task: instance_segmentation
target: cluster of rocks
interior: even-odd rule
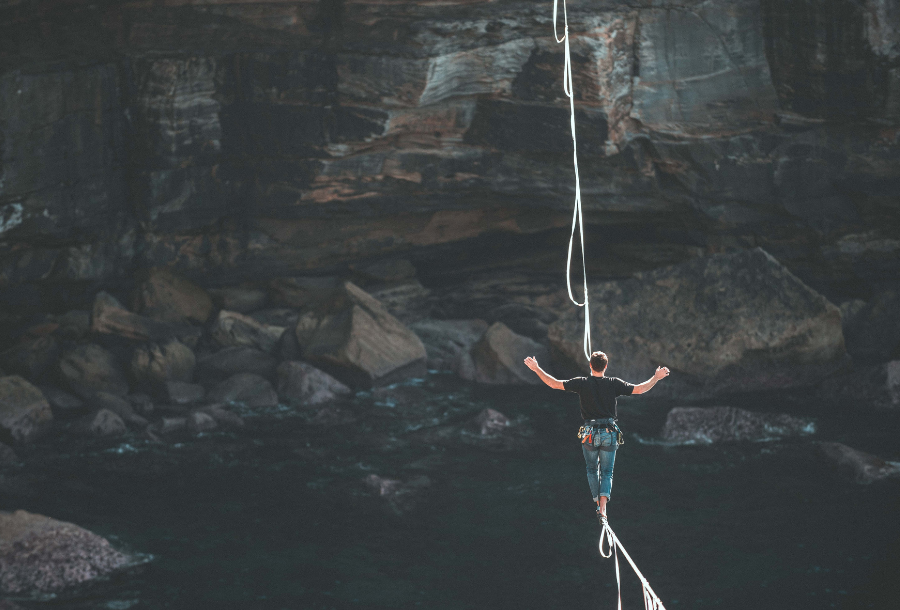
[[[816,430],[815,423],[808,419],[795,417],[783,414],[767,414],[753,412],[733,407],[676,407],[669,411],[662,433],[663,441],[684,444],[701,444],[732,441],[755,441],[813,434]]]
[[[290,278],[273,282],[266,292],[247,286],[208,291],[165,269],[153,269],[132,293],[130,307],[108,292],[98,292],[91,311],[71,311],[59,316],[49,316],[24,330],[16,344],[0,354],[0,365],[8,375],[0,376],[0,440],[10,444],[28,443],[45,433],[57,419],[73,434],[110,437],[137,430],[155,438],[186,432],[201,433],[223,426],[241,426],[242,419],[226,407],[239,402],[249,408],[272,407],[281,402],[301,407],[316,406],[363,387],[425,372],[425,350],[419,338],[393,317],[378,301],[350,282],[329,278]]]
[[[308,409],[354,391],[425,374],[426,368],[453,371],[461,378],[487,384],[535,384],[540,382],[521,362],[530,355],[559,376],[584,374],[581,309],[570,306],[559,288],[538,285],[530,290],[489,291],[483,286],[461,287],[452,297],[432,295],[395,264],[369,274],[396,275],[408,283],[371,293],[340,277],[285,277],[258,284],[206,290],[164,268],[151,269],[129,295],[96,294],[91,311],[77,310],[43,318],[20,331],[17,343],[0,353],[0,367],[8,374],[0,379],[0,443],[25,443],[45,432],[56,418],[70,422],[69,430],[87,435],[117,436],[132,428],[156,437],[183,431],[198,433],[223,425],[240,425],[240,419],[222,406],[233,402],[260,409],[283,402]],[[635,382],[647,378],[657,365],[667,365],[675,374],[655,391],[656,395],[708,396],[737,391],[793,387],[817,382],[827,375],[850,370],[840,309],[812,290],[761,249],[707,256],[628,279],[591,286],[594,347],[611,354],[610,373]],[[895,363],[885,364],[880,404],[897,405],[899,377]],[[457,314],[455,319],[436,319],[421,313],[428,308],[440,314]]]
[[[817,431],[814,420],[777,413],[759,413],[733,407],[722,406],[718,407],[677,407],[670,410],[661,434],[662,441],[674,444],[705,444],[747,441],[757,442],[812,435]],[[836,466],[840,473],[859,484],[867,484],[884,479],[900,478],[900,462],[886,460],[837,442],[820,441],[815,444],[823,456]]]

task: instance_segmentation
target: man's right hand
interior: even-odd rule
[[[530,369],[535,372],[539,369],[539,365],[534,357],[528,357],[524,360],[524,364]]]

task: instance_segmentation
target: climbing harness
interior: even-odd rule
[[[579,429],[577,437],[581,440],[582,444],[587,444],[596,448],[600,446],[601,440],[598,435],[604,431],[610,433],[616,440],[617,447],[624,444],[624,437],[620,429],[614,420],[603,420],[593,420],[587,421]]]
[[[586,359],[590,360],[591,346],[589,305],[584,238],[584,231],[576,143],[572,66],[570,52],[566,4],[563,0],[563,11],[565,27],[563,38],[559,38],[557,30],[558,0],[554,0],[553,9],[553,24],[554,38],[557,43],[564,43],[564,73],[563,78],[564,92],[569,99],[570,111],[570,124],[573,143],[573,153],[575,180],[575,200],[571,232],[567,255],[566,276],[568,295],[571,301],[578,307],[584,307],[584,324],[583,347]],[[603,526],[599,543],[599,552],[605,559],[615,555],[615,563],[618,592],[618,610],[622,610],[620,573],[618,555],[619,549],[641,581],[643,590],[645,610],[665,610],[664,606],[605,520],[601,520]],[[582,254],[584,300],[580,304],[574,297],[571,284],[571,261],[576,227],[578,227]],[[583,426],[579,433],[579,437],[592,444],[594,439],[593,426],[588,431]],[[621,432],[616,425],[617,436],[621,439]],[[607,551],[603,550],[606,541]]]
[[[566,5],[563,0],[563,10],[565,26],[563,39],[558,38],[557,27],[557,6],[558,0],[554,0],[553,9],[553,21],[554,37],[557,43],[564,43],[564,69],[563,82],[565,95],[569,98],[570,106],[570,124],[573,143],[573,155],[575,179],[575,200],[571,232],[568,248],[566,268],[566,280],[569,299],[577,306],[584,308],[584,323],[583,348],[586,359],[590,361],[591,347],[589,302],[586,268],[586,259],[579,173],[578,166],[572,68],[570,53]],[[576,227],[579,231],[582,259],[584,299],[580,304],[573,294],[571,282],[571,263]]]
[[[618,555],[618,550],[620,550],[635,572],[642,584],[645,610],[666,610],[661,601],[650,586],[647,580],[639,570],[613,531],[607,523],[603,523],[599,544],[599,550],[602,557],[608,558],[615,554],[615,564],[618,592],[618,610],[622,610],[620,573]],[[607,547],[607,551],[604,553],[604,541],[606,541]]]

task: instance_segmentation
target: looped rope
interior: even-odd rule
[[[599,543],[599,551],[602,557],[609,558],[615,553],[615,564],[618,594],[618,610],[622,610],[620,573],[618,557],[618,550],[621,550],[624,556],[634,570],[642,584],[645,610],[666,610],[661,601],[652,589],[646,579],[639,570],[621,543],[608,524],[604,524],[601,533]],[[606,541],[606,545],[609,549],[604,553],[604,541]]]
[[[570,299],[576,306],[584,308],[584,320],[583,349],[586,359],[590,360],[591,350],[590,319],[584,235],[584,229],[578,165],[573,87],[572,65],[570,51],[566,4],[563,0],[563,10],[565,27],[563,38],[558,38],[557,27],[558,0],[554,0],[553,11],[553,19],[554,37],[557,43],[564,43],[564,69],[563,82],[565,95],[569,98],[570,106],[570,124],[573,143],[573,156],[575,179],[575,200],[572,224],[567,254],[566,273],[566,280],[568,295]],[[582,259],[584,298],[583,302],[578,302],[573,293],[571,282],[571,263],[576,227],[579,231]]]

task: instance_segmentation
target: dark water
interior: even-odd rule
[[[598,532],[577,439],[577,398],[542,388],[483,388],[437,375],[375,395],[362,393],[344,407],[357,420],[353,427],[317,425],[286,408],[250,418],[239,433],[219,432],[179,444],[156,447],[140,441],[79,449],[62,455],[38,446],[23,466],[5,472],[6,490],[0,509],[25,509],[76,523],[110,538],[117,545],[154,556],[144,568],[71,598],[20,604],[37,608],[163,608],[270,609],[386,608],[479,609],[616,608],[613,560],[601,560],[596,549]],[[896,608],[900,545],[900,482],[888,481],[861,487],[841,477],[817,452],[811,440],[837,440],[890,459],[900,459],[900,422],[895,414],[864,414],[850,421],[843,413],[822,413],[800,394],[735,398],[726,404],[815,416],[820,430],[812,439],[708,446],[666,446],[654,442],[671,405],[644,397],[620,400],[621,421],[627,441],[618,454],[610,513],[612,527],[669,610],[680,608],[777,609],[818,608]],[[488,406],[519,420],[518,429],[531,432],[505,451],[456,442],[442,443],[427,435],[434,425],[459,422]],[[414,502],[395,511],[361,482],[372,474],[404,480],[426,475],[432,483]],[[626,608],[643,608],[639,583],[623,560],[623,600]]]

